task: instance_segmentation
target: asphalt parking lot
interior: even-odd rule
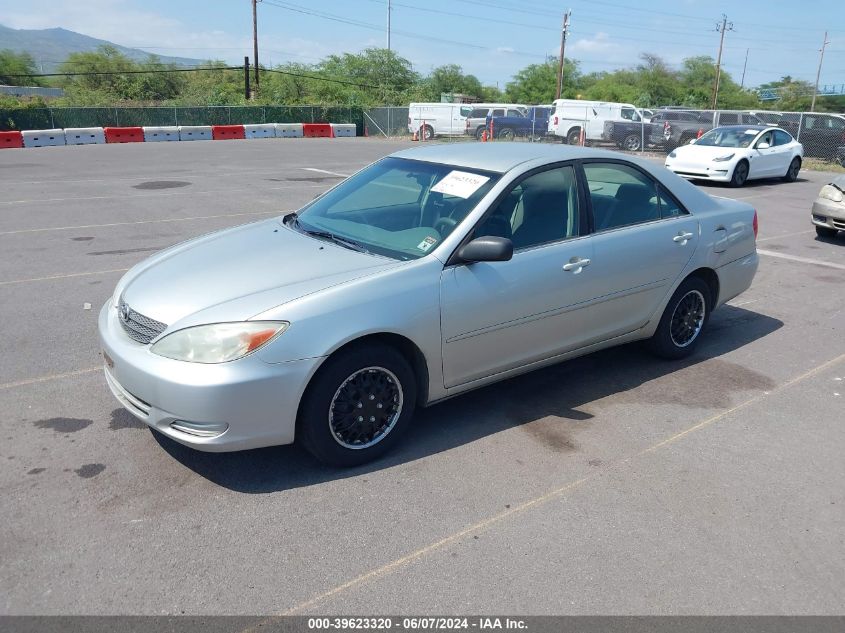
[[[377,463],[350,470],[324,468],[295,446],[228,454],[202,454],[157,436],[121,409],[104,384],[96,333],[96,315],[124,271],[156,250],[199,234],[295,209],[351,171],[407,144],[360,138],[56,147],[0,152],[0,614],[196,614],[371,613],[660,614],[841,614],[845,600],[845,239],[818,240],[809,222],[809,208],[827,175],[803,171],[797,183],[766,181],[737,190],[704,185],[709,193],[747,200],[759,211],[761,266],[752,288],[716,312],[696,356],[678,363],[656,360],[634,345],[595,354],[483,389],[423,411],[400,449]]]

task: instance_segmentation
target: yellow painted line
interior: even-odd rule
[[[105,274],[120,272],[126,272],[130,268],[121,268],[119,269],[113,269],[98,271],[76,273],[48,276],[36,278],[30,278],[5,281],[0,281],[0,286],[10,285],[24,283],[42,281],[71,278],[85,276]]]
[[[665,447],[730,415],[748,407],[815,375],[845,360],[844,353],[770,390],[757,395],[731,408],[712,416],[633,455],[608,465],[587,476],[567,484],[474,524],[462,530],[363,574],[294,606],[278,615],[282,616],[296,614],[347,590],[400,569],[437,550],[475,532],[481,531],[512,516],[520,514],[559,498],[568,492],[597,477],[604,471]],[[261,627],[263,623],[259,623],[255,628]]]
[[[275,211],[261,211],[227,214],[173,218],[125,222],[54,227],[25,229],[6,231],[0,232],[0,235],[8,235],[28,233],[84,229],[97,228],[104,228],[120,226],[136,225],[190,221],[209,219],[232,218],[237,217],[257,215],[267,215],[274,214],[283,215],[291,211]]]
[[[102,370],[101,366],[88,368],[62,373],[38,377],[19,381],[0,384],[0,389],[8,389],[55,380],[82,375]]]

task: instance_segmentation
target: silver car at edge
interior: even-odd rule
[[[400,151],[370,165],[294,213],[205,235],[164,250],[127,271],[98,317],[107,384],[124,407],[155,430],[183,444],[205,451],[228,451],[299,442],[324,462],[350,466],[373,459],[396,444],[418,408],[514,375],[614,345],[642,339],[660,356],[679,359],[695,350],[712,310],[749,288],[757,268],[757,213],[746,203],[714,198],[658,165],[612,152],[578,147],[501,143],[432,146]]]

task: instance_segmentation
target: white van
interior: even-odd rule
[[[613,121],[626,120],[637,122],[642,120],[642,111],[631,104],[623,103],[569,99],[554,100],[554,111],[549,118],[548,133],[564,138],[568,144],[578,144],[582,129],[585,134],[585,140],[601,141],[606,121]]]
[[[455,136],[464,135],[466,119],[476,104],[446,103],[436,103],[413,103],[409,104],[408,127],[409,133],[417,132],[421,139],[428,140],[432,139],[436,136]]]

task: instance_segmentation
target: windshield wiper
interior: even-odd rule
[[[355,251],[369,253],[364,245],[356,241],[336,235],[328,231],[318,229],[308,228],[301,223],[296,213],[291,213],[283,217],[283,222],[289,222],[296,228],[309,235],[319,238],[328,240]]]

